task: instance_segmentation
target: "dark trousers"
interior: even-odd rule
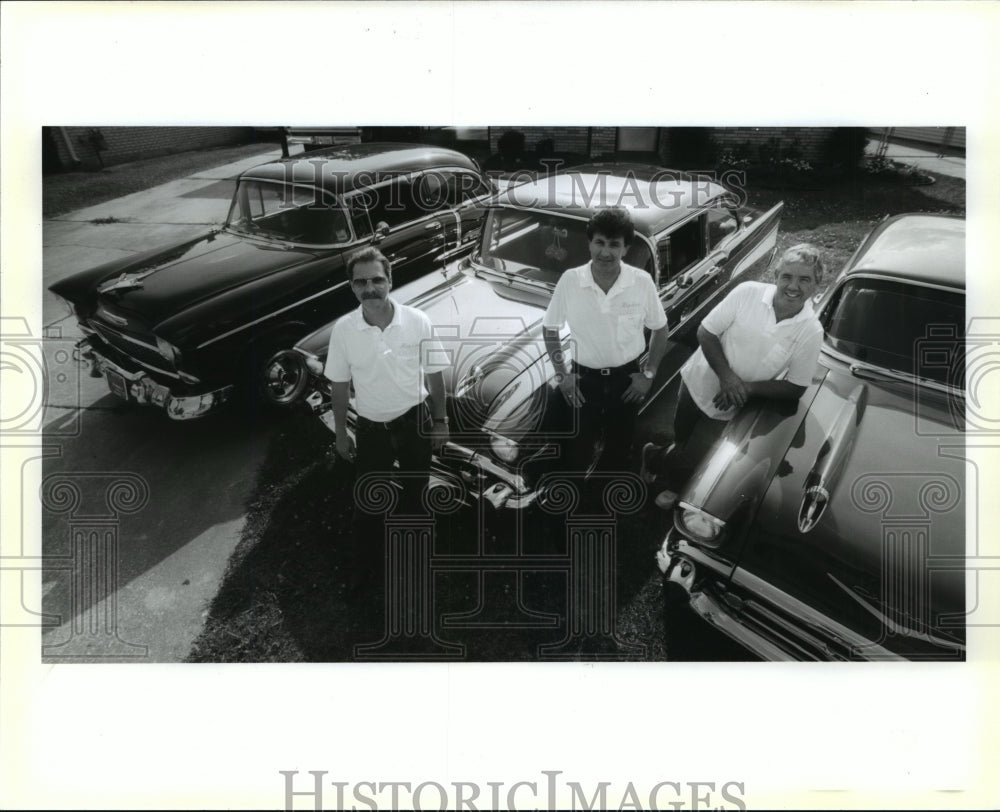
[[[680,385],[673,423],[674,445],[665,447],[649,464],[650,471],[663,475],[664,484],[672,490],[678,491],[685,485],[698,459],[693,459],[692,450],[689,446],[693,435],[698,431],[700,443],[710,443],[717,439],[724,429],[727,421],[718,420],[708,417],[696,404],[682,380]]]
[[[433,425],[430,410],[426,403],[421,403],[394,420],[387,422],[371,421],[359,416],[357,423],[355,468],[356,474],[354,531],[355,539],[355,569],[353,581],[380,580],[384,558],[385,519],[388,515],[399,516],[426,513],[422,498],[428,482],[432,452],[430,433]],[[402,491],[391,490],[398,500],[387,515],[385,501],[386,487],[393,479],[399,482]],[[363,481],[363,476],[377,474]]]
[[[628,470],[638,405],[622,402],[621,397],[631,382],[630,374],[638,371],[638,361],[633,361],[620,367],[611,369],[604,375],[602,371],[574,365],[574,371],[578,376],[578,385],[585,402],[576,410],[577,432],[564,446],[567,470],[574,472],[586,472],[592,462],[595,441],[603,434],[604,441],[602,454],[596,469],[605,472]]]

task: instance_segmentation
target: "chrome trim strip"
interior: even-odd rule
[[[824,341],[821,347],[821,352],[848,367],[853,375],[858,370],[863,372],[870,371],[873,377],[883,377],[894,381],[932,390],[955,397],[964,399],[967,395],[965,390],[954,387],[911,374],[878,366],[860,361],[856,358],[828,345],[824,335]]]
[[[840,283],[860,278],[894,282],[902,284],[909,284],[913,286],[945,291],[958,294],[965,295],[966,289],[953,286],[909,278],[899,275],[894,276],[884,273],[865,271],[847,271]]]
[[[196,346],[196,349],[201,349],[272,318],[282,313],[294,308],[311,300],[330,293],[347,285],[346,279],[345,281],[281,308],[246,324],[240,326],[200,344]]]
[[[822,614],[807,604],[795,598],[742,568],[737,566],[733,571],[732,582],[736,585],[765,600],[772,605],[790,607],[786,610],[813,633],[836,641],[853,654],[861,650],[865,650],[877,656],[859,655],[866,659],[895,660],[906,659]]]
[[[148,369],[178,380],[182,380],[181,375],[175,372],[168,371],[143,362],[138,359],[129,356],[132,361]],[[101,359],[102,364],[107,364],[113,366],[117,369],[122,368],[109,359],[97,348],[91,346],[92,351]],[[129,373],[129,376],[144,375],[145,373]],[[198,383],[198,378],[193,381],[187,381],[190,383]]]
[[[158,346],[140,340],[123,333],[101,321],[100,319],[95,318],[91,320],[93,329],[100,333],[102,328],[107,330],[114,335],[121,338],[126,341],[149,349],[158,354],[160,354]]]

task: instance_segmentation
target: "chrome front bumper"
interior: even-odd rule
[[[520,474],[513,473],[499,465],[486,455],[457,443],[449,441],[440,452],[434,455],[431,465],[431,488],[436,483],[443,486],[460,481],[464,492],[471,501],[485,500],[495,508],[518,510],[527,508],[539,499],[541,492],[530,488]],[[331,432],[336,432],[333,415],[328,402],[319,391],[313,390],[304,400],[311,410]],[[348,416],[348,433],[354,435],[353,415]]]
[[[779,646],[771,639],[751,629],[740,619],[739,600],[719,589],[705,567],[679,551],[684,538],[675,528],[671,528],[661,550],[668,560],[665,576],[666,599],[675,607],[686,605],[705,622],[740,645],[765,660],[774,661],[786,661],[790,659],[788,652]]]
[[[127,369],[109,359],[93,346],[89,338],[83,338],[76,346],[73,358],[82,365],[90,367],[92,377],[104,377],[111,392],[122,400],[162,408],[172,420],[185,420],[201,417],[215,410],[230,398],[234,387],[230,385],[198,394],[182,395],[173,393],[170,388],[158,382],[143,371],[135,372]]]

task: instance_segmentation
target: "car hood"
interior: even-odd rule
[[[943,393],[900,381],[867,380],[855,376],[847,367],[821,359],[813,382],[794,408],[776,402],[742,411],[730,424],[713,453],[703,460],[683,499],[725,520],[751,502],[757,502],[757,521],[767,524],[774,531],[794,537],[803,533],[849,540],[882,531],[883,509],[900,516],[937,515],[946,523],[960,517],[965,466],[960,457],[947,454],[948,442],[961,447],[965,407],[955,407]],[[825,506],[817,504],[809,516],[799,514],[806,489],[821,486],[829,495]],[[964,533],[938,533],[937,541],[963,550]],[[943,493],[932,492],[938,482]]]
[[[434,273],[393,291],[392,298],[421,310],[428,315],[452,363],[446,375],[447,390],[467,407],[465,415],[470,426],[488,414],[511,427],[516,408],[549,379],[541,323],[550,295],[547,289],[535,286],[510,284],[492,277],[478,275],[475,269],[466,268],[460,271],[453,266],[441,273]],[[332,322],[297,343],[298,350],[325,362]]]
[[[739,580],[747,570],[835,617],[846,617],[849,611],[884,623],[886,574],[918,561],[933,570],[935,562],[962,561],[965,553],[965,518],[964,405],[933,389],[904,382],[857,376],[845,365],[823,355],[811,386],[792,411],[753,407],[740,414],[727,429],[715,451],[703,460],[681,500],[726,522],[727,530],[716,548],[701,551],[734,567],[731,574]],[[965,610],[965,589],[960,567],[942,565],[950,572],[932,572],[934,613],[961,617]]]
[[[186,309],[217,295],[315,258],[313,251],[290,249],[276,243],[250,239],[225,231],[210,233],[191,241],[120,260],[73,275],[51,286],[52,291],[92,312],[99,301],[107,301],[114,310],[150,328],[181,313]]]

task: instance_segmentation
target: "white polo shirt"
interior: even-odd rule
[[[643,327],[656,331],[667,324],[666,315],[658,298],[655,285],[650,275],[641,269],[622,263],[618,278],[606,294],[595,282],[589,264],[566,270],[559,279],[543,320],[543,327],[557,329],[568,323],[572,339],[575,343],[575,361],[581,365],[593,368],[618,367],[641,356],[646,344]]]
[[[801,311],[793,317],[777,322],[772,303],[776,285],[752,281],[739,284],[701,321],[705,329],[719,337],[726,359],[735,373],[746,382],[778,379],[784,373],[784,380],[805,387],[811,382],[822,343],[823,331],[810,301],[806,301]],[[681,375],[694,401],[705,414],[716,419],[729,420],[738,409],[719,410],[711,403],[722,387],[700,347],[682,367]]]
[[[424,374],[447,369],[450,364],[441,343],[433,336],[431,320],[423,312],[391,300],[394,306],[393,320],[384,330],[366,322],[360,307],[336,321],[331,333],[325,369],[326,377],[335,382],[354,382],[355,408],[358,414],[370,420],[382,422],[395,419],[428,397]]]

